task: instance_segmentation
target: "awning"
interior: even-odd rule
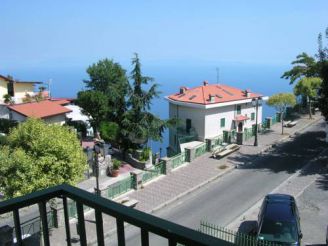
[[[234,120],[234,121],[239,122],[240,121],[244,121],[249,119],[247,116],[239,115],[235,117]]]

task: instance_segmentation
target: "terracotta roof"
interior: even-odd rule
[[[51,99],[51,103],[52,102],[58,105],[66,105],[72,102],[71,101],[71,100],[64,99],[60,99],[56,100]]]
[[[235,121],[242,121],[250,119],[249,118],[249,117],[241,115],[239,115],[235,117],[234,120]]]
[[[189,89],[185,87],[180,87],[180,92],[172,95],[168,96],[168,98],[175,101],[191,103],[207,105],[232,101],[236,101],[241,100],[255,98],[263,95],[257,93],[253,93],[248,90],[243,90],[225,85],[219,84],[210,84],[206,81],[203,82],[204,85]],[[247,98],[247,93],[249,94]]]
[[[48,100],[43,100],[45,101],[27,103],[19,104],[8,106],[8,108],[18,113],[27,117],[46,118],[52,116],[58,115],[71,112],[71,110]]]

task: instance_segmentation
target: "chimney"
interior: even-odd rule
[[[245,95],[247,98],[251,97],[251,91],[248,89],[245,90]]]
[[[215,96],[211,94],[209,94],[209,101],[212,103],[216,102],[215,101]]]
[[[208,81],[204,80],[206,81],[203,81],[203,85],[206,86],[208,85]]]
[[[187,88],[183,86],[181,87],[180,88],[180,94],[184,94],[187,89]]]

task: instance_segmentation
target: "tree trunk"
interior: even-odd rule
[[[281,132],[282,136],[284,134],[284,130],[283,121],[282,112],[281,115],[281,121],[282,133]]]

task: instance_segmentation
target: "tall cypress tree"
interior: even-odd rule
[[[124,122],[125,128],[123,129],[125,134],[128,138],[130,142],[130,147],[141,147],[148,139],[161,140],[163,132],[169,121],[162,120],[158,117],[154,115],[150,112],[151,103],[153,99],[159,96],[158,84],[154,83],[147,89],[142,88],[147,86],[155,80],[147,76],[143,76],[141,69],[141,64],[139,58],[136,53],[132,60],[133,67],[130,78],[132,82],[129,89],[128,110],[125,116]]]

